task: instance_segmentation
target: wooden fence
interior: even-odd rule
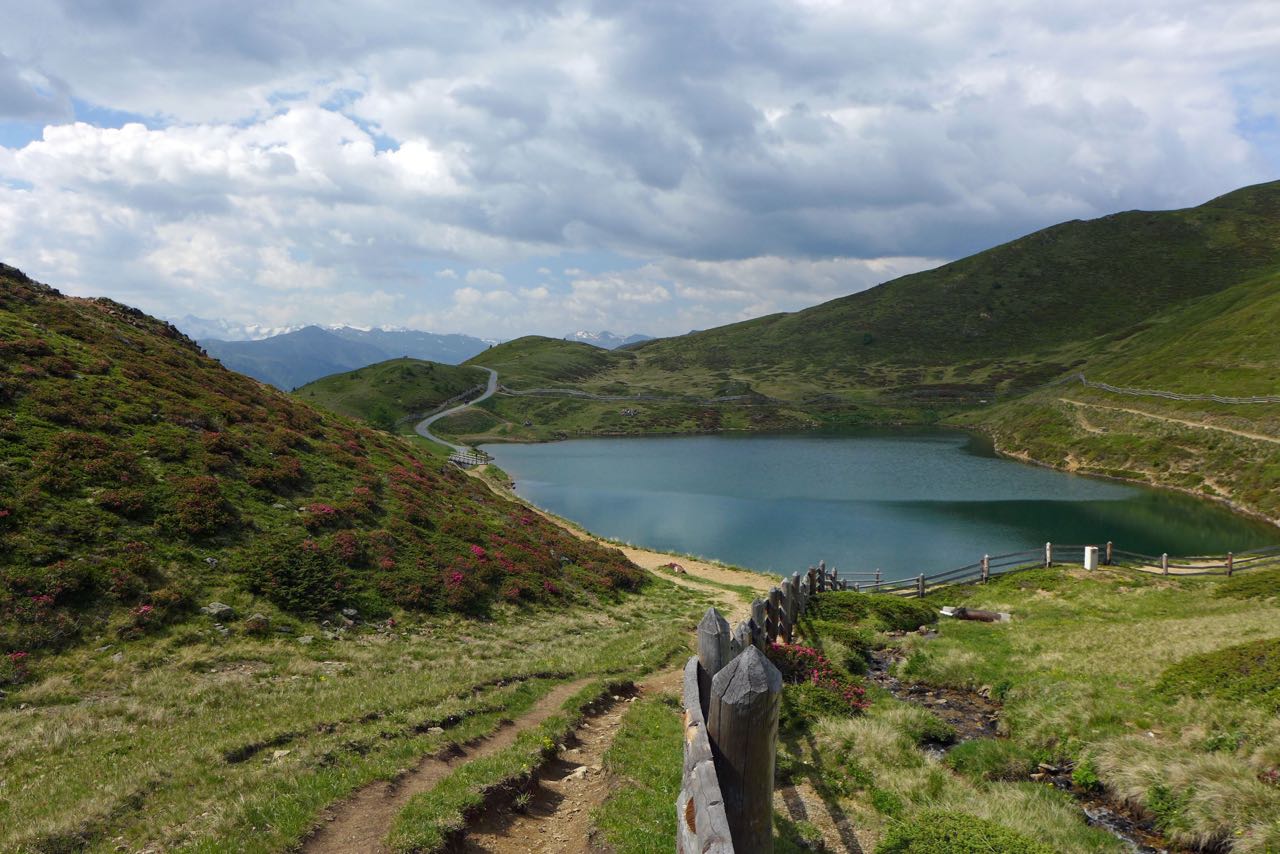
[[[677,850],[681,854],[768,854],[773,851],[772,803],[782,676],[766,655],[769,644],[779,639],[791,643],[797,622],[815,596],[827,590],[848,589],[848,582],[821,563],[802,576],[797,572],[751,604],[751,615],[732,629],[715,608],[709,608],[698,627],[697,654],[689,659],[684,670],[683,695],[685,734],[682,790],[676,804],[678,825]]]
[[[1091,570],[1100,566],[1117,566],[1155,574],[1186,576],[1229,575],[1242,571],[1280,566],[1280,546],[1256,549],[1244,552],[1171,558],[1169,554],[1149,555],[1115,548],[1113,541],[1098,545],[1066,545],[1047,543],[1043,548],[996,555],[985,555],[977,562],[936,573],[883,582],[877,569],[874,582],[865,580],[871,573],[857,573],[852,589],[864,592],[877,592],[923,597],[931,590],[950,584],[974,582],[985,583],[993,576],[1031,569],[1077,564]]]

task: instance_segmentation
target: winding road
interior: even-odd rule
[[[420,421],[415,427],[415,432],[422,437],[434,442],[445,445],[460,453],[465,453],[470,450],[466,447],[448,442],[433,434],[430,430],[430,426],[438,420],[466,409],[491,397],[496,391],[498,383],[498,376],[495,370],[481,366],[476,366],[490,373],[487,387],[483,394],[473,400],[434,414]]]

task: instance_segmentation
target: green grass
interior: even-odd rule
[[[895,824],[876,849],[876,854],[1053,854],[1053,849],[1015,831],[971,815],[937,810],[923,810],[910,820]]]
[[[304,646],[293,637],[257,638],[237,633],[223,638],[206,618],[128,643],[104,636],[43,662],[34,682],[12,688],[0,703],[0,763],[5,769],[4,797],[0,799],[0,850],[23,850],[74,838],[77,850],[166,849],[277,851],[291,847],[314,825],[321,810],[371,781],[389,778],[452,741],[463,742],[492,730],[502,718],[516,716],[557,684],[578,678],[633,679],[687,655],[688,637],[709,600],[695,593],[657,580],[645,592],[607,608],[589,605],[526,611],[502,606],[488,622],[449,617],[404,620],[389,631],[359,630]]]
[[[1156,690],[1167,697],[1174,698],[1185,696],[1201,697],[1214,696],[1229,701],[1256,703],[1275,712],[1280,712],[1280,638],[1271,638],[1188,656],[1167,668],[1156,684]]]
[[[319,407],[366,422],[381,429],[392,430],[405,418],[429,412],[443,402],[477,386],[483,387],[489,376],[479,368],[443,364],[410,358],[399,358],[319,379],[294,390],[295,396]]]
[[[1275,569],[1267,569],[1251,570],[1240,573],[1218,584],[1214,590],[1214,596],[1249,599],[1269,599],[1280,597],[1280,568]]]
[[[1078,763],[1115,796],[1163,813],[1165,828],[1176,844],[1194,845],[1233,839],[1236,851],[1267,851],[1280,845],[1280,790],[1267,782],[1280,768],[1280,724],[1266,703],[1244,702],[1199,688],[1215,684],[1224,691],[1253,689],[1255,698],[1274,687],[1275,674],[1264,666],[1252,671],[1252,651],[1273,649],[1278,631],[1274,603],[1212,595],[1227,579],[1141,578],[1119,570],[1092,574],[1061,573],[1056,581],[1028,571],[985,586],[971,586],[928,597],[925,602],[956,602],[1013,613],[1013,623],[989,624],[942,621],[938,639],[909,638],[903,676],[935,684],[976,689],[986,687],[1004,702],[1002,725],[1012,744],[1008,754]],[[961,765],[982,774],[1000,765],[1001,756],[961,755]],[[1258,682],[1225,681],[1245,676],[1248,670]]]
[[[643,698],[630,705],[613,743],[604,756],[604,766],[619,782],[608,799],[593,815],[593,821],[616,854],[665,854],[671,850],[676,831],[675,803],[680,791],[683,748],[683,726],[679,699],[674,694]]]
[[[593,376],[609,367],[629,364],[634,359],[628,352],[606,350],[586,344],[536,336],[527,336],[489,348],[464,364],[481,365],[497,371],[503,384],[514,389],[566,387]]]

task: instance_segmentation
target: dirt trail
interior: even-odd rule
[[[1154,414],[1143,410],[1080,401],[1059,397],[1059,401],[1076,407],[1093,408],[1121,412],[1160,421],[1191,427],[1226,433],[1254,440],[1276,444],[1280,444],[1280,438],[1194,421]]]
[[[396,816],[414,795],[432,788],[459,765],[497,752],[513,744],[520,732],[537,726],[559,711],[565,701],[591,680],[582,679],[558,686],[536,703],[533,708],[514,722],[504,725],[492,734],[466,747],[424,758],[416,767],[389,782],[379,782],[365,786],[348,799],[330,808],[323,816],[323,822],[301,848],[305,854],[370,854],[389,851],[383,842]]]
[[[603,756],[614,741],[631,699],[616,696],[574,732],[565,751],[539,771],[532,786],[528,803],[519,812],[508,805],[497,805],[476,818],[456,850],[470,854],[587,854],[601,849],[592,838],[592,812],[604,802],[617,783],[603,768]],[[731,624],[749,614],[749,606],[733,594],[699,582],[700,575],[720,583],[749,584],[762,591],[768,588],[769,578],[683,558],[673,558],[686,570],[686,574],[662,577],[681,585],[717,595]],[[651,676],[637,685],[636,697],[679,691],[683,668],[673,668]],[[640,549],[625,548],[624,552],[632,561],[650,570],[674,561],[672,556]]]

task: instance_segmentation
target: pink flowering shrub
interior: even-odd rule
[[[29,659],[28,652],[16,651],[0,657],[0,685],[19,684],[25,681],[29,675],[28,663]]]
[[[818,649],[798,644],[784,644],[774,643],[769,646],[768,657],[778,668],[787,684],[800,687],[795,705],[804,705],[805,709],[797,711],[810,717],[823,714],[842,714],[846,716],[861,713],[869,706],[863,686],[836,667]]]

